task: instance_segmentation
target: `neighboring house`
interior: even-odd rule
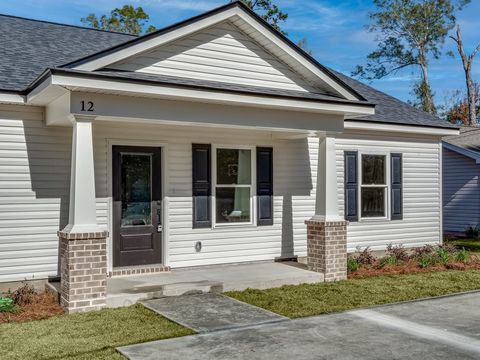
[[[454,136],[448,136],[443,139],[443,228],[446,233],[463,233],[469,226],[476,226],[480,224],[480,186],[479,182],[480,170],[480,128],[464,127],[460,129],[460,135]]]
[[[0,113],[0,282],[62,276],[62,302],[69,310],[98,308],[105,304],[105,276],[161,271],[184,267],[302,257],[308,256],[309,269],[324,272],[327,281],[346,277],[346,252],[363,246],[381,250],[391,243],[410,247],[441,242],[441,137],[458,134],[456,127],[321,65],[240,3],[235,2],[154,33],[138,37],[1,15]]]

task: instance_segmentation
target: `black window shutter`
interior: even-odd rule
[[[257,225],[260,226],[273,225],[273,149],[269,147],[257,147],[257,221]]]
[[[345,200],[345,207],[344,211],[345,215],[345,220],[353,222],[358,221],[358,153],[355,151],[346,151],[344,154],[344,172],[345,180],[344,178]]]
[[[192,144],[192,186],[193,208],[193,228],[206,228],[211,227],[211,144]]]
[[[399,220],[403,219],[403,200],[402,177],[402,154],[392,153],[391,156],[391,220]]]

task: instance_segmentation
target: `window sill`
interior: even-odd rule
[[[257,225],[252,223],[238,224],[233,223],[231,224],[218,224],[214,225],[211,229],[213,230],[217,230],[233,228],[243,228],[241,229],[250,228],[256,228],[257,226]]]

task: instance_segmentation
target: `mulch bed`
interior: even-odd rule
[[[425,268],[421,268],[415,260],[408,260],[397,265],[393,265],[387,264],[382,267],[378,264],[369,266],[363,265],[360,266],[357,271],[348,274],[348,279],[354,279],[365,278],[384,275],[399,275],[404,274],[425,273],[449,270],[480,270],[480,259],[476,258],[466,263],[455,261],[450,261],[446,264],[439,263],[430,265]]]
[[[0,323],[17,322],[46,319],[58,315],[65,313],[63,309],[58,302],[56,296],[49,292],[44,292],[33,295],[29,303],[19,306],[12,312],[0,312]]]

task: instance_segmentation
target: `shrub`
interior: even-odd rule
[[[8,297],[0,297],[0,312],[9,312],[13,310],[14,308],[14,300]]]
[[[427,254],[422,254],[417,257],[417,261],[418,265],[422,268],[426,268],[431,265],[432,261],[432,256]]]
[[[476,226],[469,226],[465,231],[465,236],[469,238],[476,239],[478,239],[480,231],[480,229]]]
[[[350,273],[356,272],[358,270],[359,264],[356,258],[349,256],[347,260],[347,271]]]
[[[441,245],[438,246],[439,249],[443,249],[444,250],[450,254],[453,255],[457,253],[457,248],[451,243],[446,242]]]
[[[417,248],[414,249],[414,257],[417,258],[423,255],[431,255],[435,252],[435,248],[431,245],[424,245],[424,246]]]
[[[408,260],[409,256],[407,249],[406,249],[401,245],[394,246],[391,244],[389,244],[386,249],[387,255],[395,257],[396,261],[404,261]]]
[[[382,267],[386,265],[398,265],[399,263],[399,259],[393,254],[388,254],[380,260],[380,267]]]
[[[27,283],[23,283],[23,285],[22,285],[12,293],[11,293],[7,296],[12,299],[14,303],[14,304],[22,306],[23,305],[31,303],[36,292],[32,285],[31,285]]]
[[[373,265],[376,261],[375,257],[370,249],[370,247],[366,247],[363,251],[359,251],[358,255],[356,257],[358,264],[367,265]]]
[[[437,255],[440,261],[444,264],[448,263],[448,262],[450,258],[450,252],[446,249],[442,247],[439,247],[437,250]]]
[[[469,261],[470,255],[468,251],[463,247],[462,249],[457,252],[455,256],[455,260],[461,262],[466,263]]]

